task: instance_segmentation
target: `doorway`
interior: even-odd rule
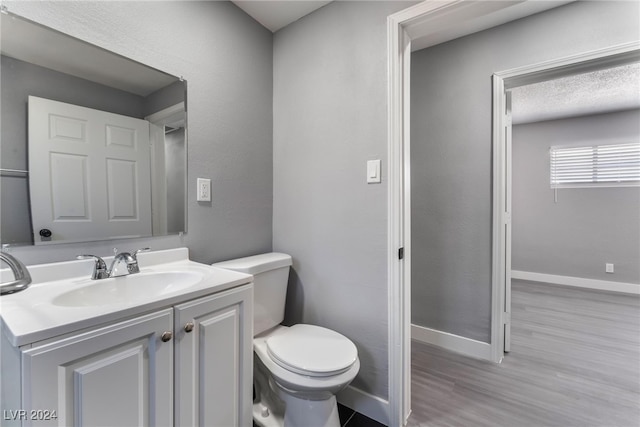
[[[499,357],[501,351],[510,352],[512,257],[512,130],[513,123],[512,112],[512,95],[521,88],[540,83],[622,66],[638,62],[640,58],[640,51],[637,43],[631,43],[528,66],[497,73],[493,75],[493,103],[494,125],[493,143],[494,161],[494,202],[493,213],[494,235],[493,239],[494,255],[494,294],[494,299],[500,307],[504,307],[503,313],[493,310],[492,319],[505,327],[493,331],[497,334],[497,342],[503,344],[494,349],[494,356]],[[553,107],[546,105],[548,111]]]
[[[508,2],[424,2],[388,18],[389,102],[388,130],[389,134],[388,174],[389,180],[388,215],[389,232],[388,249],[389,320],[389,411],[390,425],[402,425],[410,410],[410,367],[409,363],[411,328],[410,320],[411,218],[407,208],[410,204],[409,123],[410,53],[414,50],[434,45],[556,7],[562,3],[533,2],[512,3]],[[505,269],[496,268],[505,265],[505,259],[499,260],[495,255],[497,250],[502,250],[498,255],[505,254],[499,243],[494,242],[492,254],[491,305],[491,359],[499,362],[504,350],[504,286],[498,287],[498,283],[504,284]],[[493,203],[497,203],[499,193],[493,192]],[[504,222],[505,209],[499,209],[500,217]],[[533,11],[532,7],[540,7],[545,3],[545,8]]]

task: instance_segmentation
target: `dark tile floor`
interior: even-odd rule
[[[376,421],[369,418],[364,415],[354,411],[348,407],[338,404],[338,409],[340,421],[342,427],[385,427],[384,425]]]
[[[341,427],[387,427],[382,424],[363,415],[345,406],[338,404],[338,409]],[[253,427],[257,427],[257,424],[253,423]]]

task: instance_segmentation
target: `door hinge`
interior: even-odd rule
[[[398,252],[398,256],[399,260],[405,259],[404,258],[404,247],[400,247],[402,248],[399,248]]]
[[[509,312],[503,312],[503,323],[506,324],[510,324],[511,322],[511,313]]]

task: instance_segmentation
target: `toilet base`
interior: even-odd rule
[[[335,395],[326,400],[303,400],[290,395],[282,395],[285,401],[286,408],[283,418],[282,413],[272,412],[265,406],[259,402],[253,404],[253,417],[255,424],[261,427],[340,427],[340,423]]]
[[[268,408],[259,402],[253,404],[253,416],[254,424],[260,427],[284,427],[284,420],[282,414],[275,413],[271,412]]]
[[[327,399],[313,400],[303,398],[277,384],[272,377],[266,373],[266,368],[256,356],[254,362],[254,383],[256,395],[253,405],[253,417],[255,424],[261,427],[340,427],[337,404],[335,395],[330,395]]]
[[[303,400],[291,395],[283,395],[286,406],[284,425],[286,427],[340,427],[340,424],[337,407],[336,397],[332,396],[326,400]]]

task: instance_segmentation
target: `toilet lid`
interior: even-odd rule
[[[268,353],[274,362],[289,371],[309,376],[327,376],[336,375],[346,371],[354,364],[357,358],[357,350],[354,344],[346,337],[334,331],[322,327],[311,325],[299,324],[291,327],[285,332],[268,338],[266,342]]]

